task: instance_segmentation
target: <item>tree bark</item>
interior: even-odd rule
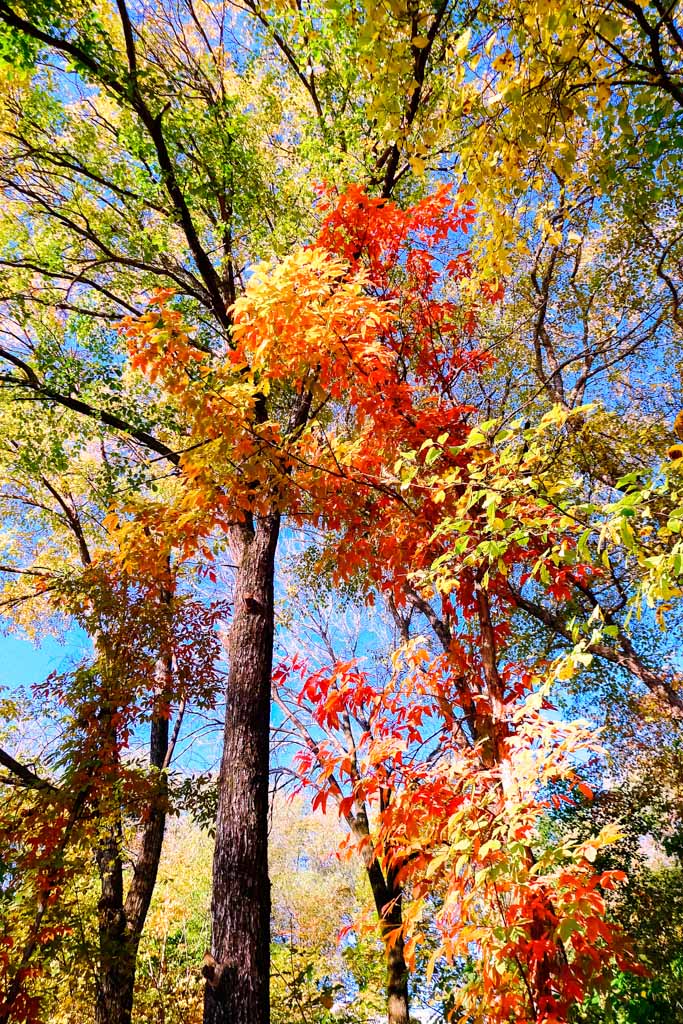
[[[401,933],[395,942],[387,950],[387,1014],[388,1024],[409,1024],[408,968],[405,961],[403,936]]]
[[[268,795],[270,706],[274,623],[274,563],[280,524],[279,514],[272,513],[255,524],[248,523],[235,530],[233,538],[238,564],[229,650],[230,663],[227,686],[224,744],[221,764],[213,876],[211,956],[205,958],[204,974],[206,981],[203,1024],[269,1024],[270,923],[270,886],[268,874]]]
[[[170,691],[172,670],[170,656],[159,659],[157,674],[157,705],[152,716],[150,731],[150,766],[158,771],[158,778],[154,781],[155,789],[141,833],[138,853],[133,866],[133,875],[125,900],[122,852],[122,824],[120,820],[111,828],[95,854],[100,876],[101,895],[98,907],[99,947],[99,970],[97,979],[95,1024],[130,1024],[132,1017],[138,948],[155,886],[164,838],[167,809],[167,781],[164,769],[169,743],[169,721],[167,715],[167,703]]]
[[[123,867],[121,854],[122,828],[118,825],[111,827],[97,849],[96,858],[100,876],[101,897],[98,904],[99,968],[97,976],[95,1016],[96,1024],[129,1024],[132,1012],[136,951],[129,939],[123,904]]]
[[[385,947],[387,969],[386,974],[387,1008],[387,1024],[409,1024],[408,968],[405,959],[402,926],[402,888],[395,883],[390,871],[385,877],[378,860],[374,859],[366,868],[378,915],[381,932]]]
[[[403,888],[397,882],[395,872],[391,869],[383,870],[368,841],[370,837],[369,822],[365,805],[359,804],[355,814],[347,814],[347,820],[354,835],[362,841],[362,854],[378,917],[380,933],[385,947],[386,965],[387,1024],[409,1024],[408,967],[405,960],[402,914]]]

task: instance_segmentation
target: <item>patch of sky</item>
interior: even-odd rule
[[[62,673],[69,671],[91,651],[91,643],[87,635],[77,628],[71,628],[62,641],[52,637],[43,637],[39,643],[12,636],[0,637],[0,686],[10,692],[29,687],[42,681],[53,672]]]

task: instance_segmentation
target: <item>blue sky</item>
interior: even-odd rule
[[[10,691],[39,682],[52,672],[65,670],[80,658],[87,640],[75,630],[69,634],[64,644],[49,636],[42,639],[39,645],[27,640],[6,636],[0,637],[0,687],[5,687]]]

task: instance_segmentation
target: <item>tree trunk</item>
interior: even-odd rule
[[[388,1024],[409,1024],[408,970],[404,956],[404,941],[401,934],[396,942],[387,949],[387,1014]]]
[[[130,1024],[132,1010],[137,942],[133,948],[128,933],[123,905],[123,871],[121,855],[121,828],[112,827],[100,843],[96,856],[100,876],[101,896],[98,906],[99,944],[99,968],[97,977],[95,1018],[96,1024]]]
[[[397,881],[395,870],[388,868],[385,873],[370,844],[370,829],[366,806],[362,803],[356,805],[355,813],[347,814],[346,819],[353,834],[361,843],[362,856],[377,912],[380,932],[385,948],[387,971],[386,975],[387,1015],[388,1024],[409,1024],[408,967],[405,960],[402,914],[403,888]]]
[[[387,967],[386,981],[387,999],[387,1024],[409,1024],[408,968],[405,960],[402,927],[402,889],[395,882],[390,871],[386,879],[378,861],[374,859],[366,868],[379,918],[380,928],[385,947]]]
[[[243,525],[234,538],[238,564],[230,642],[224,744],[220,775],[212,901],[212,955],[206,958],[204,972],[206,980],[203,1024],[269,1024],[270,900],[267,842],[270,705],[274,624],[274,567],[280,520],[278,513],[262,518],[255,526]]]
[[[170,656],[159,660],[157,686],[157,708],[153,714],[150,729],[150,766],[158,771],[158,778],[153,780],[155,791],[151,798],[147,817],[140,836],[140,843],[127,896],[124,900],[121,821],[117,822],[99,846],[96,856],[100,876],[101,896],[98,906],[99,928],[99,968],[96,998],[96,1024],[131,1024],[138,948],[155,886],[164,838],[167,809],[167,781],[164,768],[169,742],[169,723],[167,715],[167,703],[170,691],[172,669]]]

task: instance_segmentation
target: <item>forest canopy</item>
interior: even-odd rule
[[[679,649],[683,588],[683,160],[683,14],[678,0],[62,0],[0,0],[0,652],[0,1024],[438,1024],[667,1024],[683,1017],[682,674]]]

